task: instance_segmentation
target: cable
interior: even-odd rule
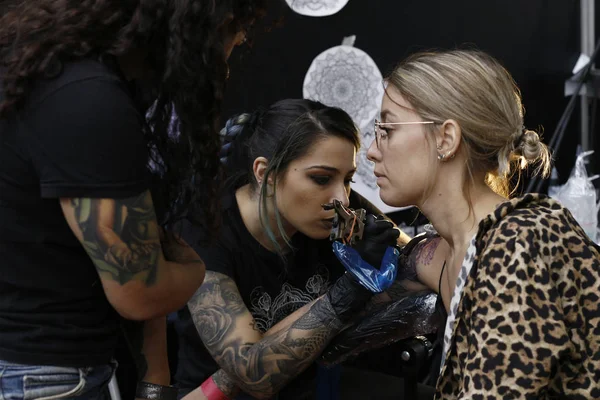
[[[591,56],[589,61],[583,69],[580,75],[580,79],[574,92],[554,131],[549,143],[548,146],[555,154],[560,147],[562,141],[569,121],[582,88],[591,74],[591,70],[600,48],[600,42],[598,42]],[[526,193],[539,192],[545,179],[536,176],[530,180],[528,187],[527,185]]]

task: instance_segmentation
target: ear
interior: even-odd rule
[[[265,174],[268,166],[268,160],[264,157],[258,157],[254,160],[253,165],[253,173],[256,181],[259,187],[261,186],[264,181]]]
[[[443,123],[439,134],[436,139],[437,151],[439,156],[443,159],[447,160],[453,158],[458,153],[461,142],[462,136],[461,128],[457,121],[450,119]]]

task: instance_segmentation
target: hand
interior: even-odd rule
[[[331,305],[339,320],[344,324],[350,321],[358,312],[362,310],[373,295],[373,293],[364,287],[353,278],[349,273],[344,273],[334,284],[328,291],[326,295]]]
[[[358,282],[373,293],[379,293],[390,287],[396,279],[398,267],[398,261],[400,253],[396,247],[388,246],[377,269],[362,259],[357,250],[338,241],[332,244],[334,253],[349,274]]]
[[[128,267],[133,260],[134,255],[130,248],[123,242],[119,241],[111,246],[105,256],[106,261],[115,264],[119,265],[123,267]]]
[[[390,221],[384,219],[383,216],[376,216],[370,213],[366,218],[364,230],[362,238],[354,247],[364,261],[376,268],[380,267],[384,255],[388,247],[392,247],[396,245],[400,232]]]

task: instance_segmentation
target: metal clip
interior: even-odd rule
[[[363,209],[352,210],[354,209],[344,207],[340,200],[335,200],[331,203],[321,205],[324,210],[334,210],[336,214],[334,216],[332,229],[330,235],[330,240],[334,241],[338,240],[347,245],[352,246],[358,241],[362,239],[366,217],[366,211]]]

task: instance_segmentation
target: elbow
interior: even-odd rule
[[[171,291],[167,291],[163,294],[148,288],[142,288],[138,287],[137,290],[129,290],[125,293],[119,296],[114,296],[110,301],[114,309],[125,319],[136,321],[143,321],[165,316],[184,307],[191,296],[183,295],[175,290]]]
[[[173,309],[167,309],[155,305],[153,301],[145,304],[129,304],[117,305],[113,304],[113,306],[119,315],[128,320],[137,321],[144,321],[160,317],[165,316],[171,312],[177,310],[183,306],[185,302],[178,307],[173,307]]]
[[[123,285],[112,285],[112,290],[105,288],[109,301],[115,310],[123,317],[130,320],[141,321],[161,317],[178,310],[185,306],[188,301],[203,282],[205,274],[205,269],[203,263],[202,266],[196,266],[191,270],[188,265],[185,269],[178,265],[172,265],[171,273],[169,278],[163,275],[163,279],[151,285],[147,285],[143,280],[133,280]]]
[[[144,308],[121,307],[115,307],[115,309],[120,316],[128,320],[135,321],[144,321],[152,319],[159,317],[164,315],[162,313],[158,313],[153,310],[143,309]]]

